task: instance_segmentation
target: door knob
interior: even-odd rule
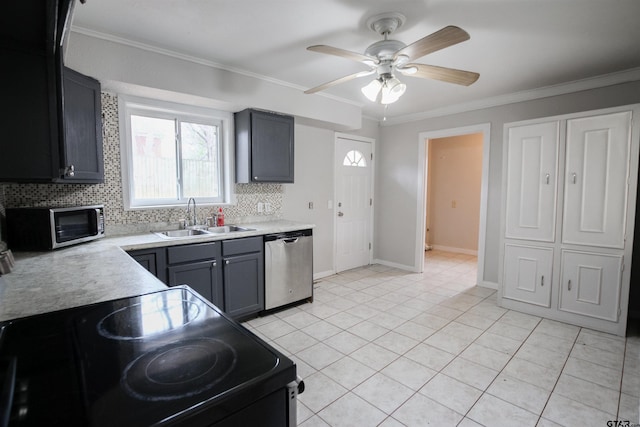
[[[338,214],[339,218],[340,217],[344,216],[344,213],[339,211]]]

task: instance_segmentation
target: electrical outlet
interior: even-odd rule
[[[271,203],[264,203],[264,211],[267,213],[271,213],[272,211]]]
[[[263,213],[264,209],[264,203],[260,202],[257,205],[257,212],[259,213]]]
[[[315,209],[314,208],[314,206],[313,202],[309,202],[308,204],[308,208],[311,210]]]

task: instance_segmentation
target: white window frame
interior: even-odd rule
[[[133,192],[133,146],[131,132],[131,115],[144,115],[161,118],[178,118],[184,121],[218,124],[220,126],[219,141],[221,150],[220,197],[216,199],[212,198],[195,198],[198,205],[228,205],[232,203],[232,186],[234,174],[233,149],[233,113],[208,108],[132,96],[126,95],[118,95],[118,104],[120,135],[122,185],[124,210],[167,208],[182,206],[187,203],[187,199],[176,199],[172,201],[161,199],[132,200]]]

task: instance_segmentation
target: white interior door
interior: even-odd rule
[[[370,264],[371,242],[371,225],[372,203],[371,193],[372,173],[372,144],[369,142],[341,137],[337,137],[335,153],[336,197],[334,210],[336,215],[336,271],[339,272]]]

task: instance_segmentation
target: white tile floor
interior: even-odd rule
[[[248,322],[244,325],[297,362],[299,375],[305,380],[306,390],[299,396],[298,422],[301,427],[326,426],[427,426],[607,426],[609,420],[629,420],[631,424],[639,422],[640,377],[640,334],[633,332],[625,339],[504,309],[497,306],[495,291],[476,286],[476,257],[431,250],[427,254],[425,274],[414,274],[378,265],[350,271],[321,280],[315,286],[315,301]]]

